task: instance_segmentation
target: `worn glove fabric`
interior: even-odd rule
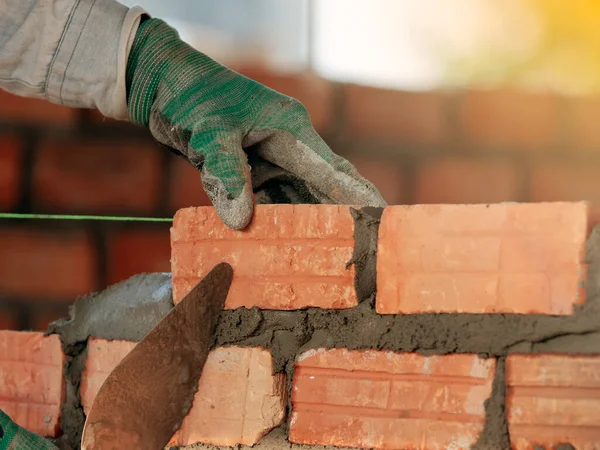
[[[297,100],[274,91],[223,66],[181,41],[176,31],[159,19],[148,19],[141,24],[131,49],[127,67],[128,113],[132,122],[149,127],[155,139],[164,145],[181,153],[201,172],[203,186],[222,220],[231,228],[242,229],[249,223],[253,210],[253,192],[259,192],[258,202],[288,203],[293,202],[346,204],[360,206],[386,206],[384,201],[374,186],[362,177],[348,161],[334,154],[313,129],[307,110]]]
[[[54,445],[47,440],[16,425],[5,413],[0,410],[0,450],[59,450]]]

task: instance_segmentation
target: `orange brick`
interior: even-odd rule
[[[272,357],[268,351],[257,348],[245,348],[230,347],[214,349],[209,354],[191,410],[172,440],[172,445],[186,445],[200,442],[207,444],[229,446],[240,444],[252,445],[271,429],[277,426],[283,421],[285,413],[285,378],[283,374],[273,375]],[[88,345],[88,356],[81,383],[81,398],[84,411],[88,412],[98,391],[110,373],[135,345],[133,342],[92,339]]]
[[[535,313],[563,315],[572,313],[573,304],[583,302],[580,284],[584,271],[583,256],[587,230],[587,205],[583,203],[544,203],[537,204],[445,205],[392,206],[384,211],[379,232],[377,271],[377,311],[382,314],[436,312],[481,313]]]
[[[174,211],[182,208],[204,206],[210,206],[211,202],[203,187],[201,179],[200,172],[184,159],[179,157],[174,157],[171,167],[170,187],[169,196],[169,208]]]
[[[551,161],[534,165],[530,179],[530,189],[532,201],[581,201],[600,202],[600,168],[596,165],[585,162],[576,163],[572,162],[573,158],[567,161]]]
[[[109,237],[108,242],[108,283],[113,284],[140,273],[170,272],[170,250],[169,232],[167,227],[147,229],[135,227],[119,231]]]
[[[271,429],[281,424],[285,416],[286,393],[285,374],[273,374],[272,358],[269,351],[258,348],[242,348],[230,347],[215,349],[210,353],[204,369],[194,401],[193,407],[181,426],[179,445],[186,445],[200,443],[222,446],[233,446],[237,444],[253,445]]]
[[[595,449],[600,447],[600,357],[596,356],[547,355],[512,355],[507,358],[506,378],[507,388],[507,417],[511,439],[512,448],[519,450],[528,450],[538,445],[553,449],[560,444],[571,443],[576,449]]]
[[[21,176],[21,165],[22,155],[19,141],[16,137],[10,136],[2,136],[0,139],[0,208],[4,211],[10,211],[15,207],[19,199]]]
[[[349,207],[326,205],[258,205],[252,222],[245,231],[233,231],[223,224],[212,207],[183,209],[176,214],[171,232],[173,289],[174,302],[178,302],[218,263],[227,262],[233,266],[234,274],[225,308],[252,307],[292,310],[312,306],[326,308],[345,308],[355,306],[357,301],[354,285],[354,268],[345,268],[351,258],[354,244],[354,226]]]
[[[569,141],[570,146],[570,150],[581,150],[593,152],[600,152],[600,130],[595,119],[600,113],[600,97],[596,96],[594,97],[586,97],[572,98],[572,108],[571,123],[573,127],[573,135]]]
[[[32,231],[16,228],[0,228],[0,294],[38,301],[50,299],[72,302],[77,296],[89,293],[95,289],[95,254],[91,243],[86,233],[74,232],[64,232],[56,233],[40,231]]]
[[[444,159],[432,161],[423,165],[418,172],[415,196],[415,203],[449,203],[453,204],[472,203],[491,203],[516,200],[518,188],[516,167],[510,163],[498,162],[486,162],[455,158],[456,159]]]
[[[466,94],[461,104],[460,115],[464,134],[466,139],[476,145],[486,148],[497,148],[505,150],[545,150],[556,143],[556,132],[558,128],[558,106],[555,95],[530,93],[508,90],[497,91],[472,91]]]
[[[5,122],[34,124],[39,125],[49,124],[53,125],[68,126],[74,125],[77,120],[78,110],[57,105],[44,100],[22,97],[14,95],[0,89],[0,120]]]
[[[43,209],[54,212],[124,214],[153,214],[157,205],[162,178],[160,148],[146,141],[132,140],[134,141],[106,139],[107,140],[53,140],[45,142],[40,149],[39,155],[34,165],[33,178],[33,187],[36,205]]]
[[[347,132],[351,138],[358,138],[382,140],[390,140],[401,142],[433,144],[441,142],[445,137],[444,107],[445,97],[439,93],[421,93],[409,92],[354,85],[345,85],[345,114]]]
[[[60,433],[60,417],[62,404],[65,398],[65,386],[62,375],[64,359],[58,335],[44,337],[42,333],[7,331],[0,331],[0,409],[10,416],[17,424],[35,433],[49,437],[57,437]]]
[[[295,368],[292,394],[293,410],[290,422],[290,440],[295,443],[328,445],[383,449],[399,448],[466,449],[476,442],[483,428],[485,414],[484,401],[490,396],[495,364],[493,359],[483,360],[474,355],[424,356],[413,353],[397,353],[377,351],[349,351],[345,349],[319,349],[306,352],[299,357]]]

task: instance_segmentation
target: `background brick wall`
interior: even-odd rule
[[[407,92],[333,83],[308,74],[282,75],[254,67],[238,67],[239,71],[305,103],[318,130],[336,152],[350,159],[366,177],[375,183],[390,204],[433,203],[476,203],[510,201],[600,200],[600,128],[595,124],[600,111],[600,99],[507,90],[448,92]],[[198,175],[186,162],[155,144],[147,130],[102,118],[94,111],[69,109],[41,101],[19,98],[0,91],[0,212],[122,215],[171,217],[178,208],[209,204]],[[170,271],[169,224],[0,220],[0,328],[45,329],[48,322],[63,315],[76,296],[95,291],[140,272]]]

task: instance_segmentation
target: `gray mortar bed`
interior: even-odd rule
[[[474,449],[510,449],[509,437],[504,408],[506,387],[504,380],[505,357],[512,353],[539,353],[600,354],[600,276],[600,227],[595,228],[587,242],[586,255],[588,267],[585,305],[577,306],[572,316],[500,314],[441,314],[379,315],[375,312],[377,235],[382,209],[366,208],[359,211],[352,210],[355,221],[355,251],[351,262],[356,268],[355,286],[360,302],[357,307],[343,310],[325,310],[314,308],[292,311],[261,310],[257,308],[222,311],[214,340],[214,346],[238,346],[263,347],[272,350],[275,372],[285,371],[290,391],[296,355],[308,349],[322,347],[333,348],[389,350],[399,352],[415,352],[426,355],[461,353],[474,353],[484,358],[495,357],[498,361],[492,395],[485,403],[486,417],[483,431]],[[52,324],[48,333],[58,333],[68,358],[65,367],[68,389],[62,417],[63,438],[73,449],[78,449],[85,418],[78,393],[82,370],[86,355],[86,342],[89,337],[138,341],[173,307],[170,274],[148,274],[135,276],[100,293],[77,299],[70,312],[71,319],[63,319]],[[254,449],[318,449],[327,447],[291,445],[287,440],[287,424],[269,433]],[[185,447],[192,449],[215,449],[211,446],[197,445]],[[569,443],[563,443],[561,450],[573,448]],[[288,395],[288,411],[291,407],[291,395]]]

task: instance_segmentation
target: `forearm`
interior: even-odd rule
[[[121,119],[127,118],[125,76],[128,53],[134,38],[143,10],[139,8],[130,9],[114,0],[0,0],[0,88],[19,95],[46,99],[54,103],[83,108],[97,108],[106,116]]]

